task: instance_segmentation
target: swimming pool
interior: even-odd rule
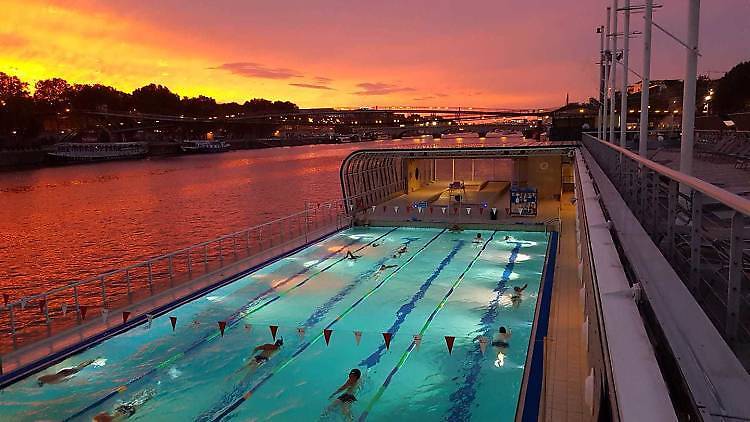
[[[5,388],[0,395],[2,420],[61,419],[90,420],[96,414],[118,410],[130,415],[129,420],[344,420],[338,400],[328,398],[356,367],[363,373],[350,414],[353,419],[383,420],[398,415],[399,420],[512,420],[515,415],[548,240],[544,233],[489,231],[453,233],[439,229],[370,227],[345,230],[263,268],[151,321],[106,341],[41,372]],[[285,343],[271,358],[253,371],[248,368],[255,346],[273,342],[270,326]],[[62,383],[38,387],[37,378],[89,360],[95,361]],[[488,346],[483,354],[477,336],[492,338],[502,324],[513,332],[507,348]],[[512,287],[529,284],[519,300],[511,300]],[[348,250],[361,257],[355,260],[345,259]],[[391,334],[387,350],[383,333]],[[405,253],[395,253],[406,243]],[[176,317],[174,330],[169,317]],[[447,344],[453,342],[450,355]]]

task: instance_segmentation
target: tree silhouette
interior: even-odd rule
[[[730,113],[750,110],[750,61],[740,63],[735,66],[720,79],[715,94],[714,108],[721,113]]]
[[[22,82],[18,77],[5,74],[7,73],[0,72],[0,100],[7,102],[12,99],[28,97],[28,85],[26,82]]]
[[[60,78],[54,78],[38,81],[35,85],[35,91],[33,97],[36,102],[43,108],[48,108],[54,111],[65,107],[69,104],[74,93],[73,88],[68,82]]]
[[[138,111],[148,113],[165,113],[165,114],[178,112],[180,108],[180,97],[176,94],[172,93],[167,87],[160,85],[150,84],[134,90],[132,94],[133,105]]]

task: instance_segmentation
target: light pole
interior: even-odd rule
[[[626,148],[627,118],[628,106],[627,101],[628,97],[627,93],[628,87],[629,57],[630,15],[630,0],[624,0],[624,11],[623,34],[623,77],[621,93],[621,99],[620,140],[620,147]]]
[[[685,174],[692,175],[694,136],[697,69],[698,51],[699,26],[700,6],[700,0],[690,0],[688,14],[688,32],[686,61],[682,107],[682,130],[680,156],[680,171]]]
[[[604,27],[600,25],[596,29],[596,31],[599,35],[599,122],[596,127],[597,131],[597,138],[601,139],[604,131],[604,99],[605,101],[604,89]]]
[[[612,63],[611,68],[611,75],[612,79],[611,84],[612,90],[611,94],[610,132],[609,136],[610,142],[615,142],[615,127],[616,123],[615,112],[616,107],[617,67],[617,28],[618,24],[617,13],[617,8],[618,0],[613,0],[612,15],[612,44],[611,59]]]
[[[611,8],[607,6],[606,11],[605,36],[605,48],[604,52],[605,66],[605,75],[604,98],[604,105],[603,134],[602,139],[606,141],[608,137],[609,127],[609,108],[610,104],[609,99],[610,75],[611,64],[610,63],[610,49],[609,47],[611,42],[609,34],[610,34],[610,20]]]
[[[653,0],[646,0],[644,35],[643,62],[642,77],[639,132],[639,146],[638,150],[640,155],[645,158],[647,155],[647,147],[649,118],[648,114],[649,98],[650,72],[652,24],[653,4]]]

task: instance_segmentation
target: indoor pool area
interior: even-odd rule
[[[384,420],[398,414],[399,420],[513,420],[517,414],[550,235],[545,232],[476,230],[450,231],[444,228],[381,227],[354,227],[338,232],[247,274],[232,282],[132,328],[4,388],[0,394],[2,420],[159,420],[163,421],[260,420]],[[362,375],[351,385],[339,390],[355,368]],[[508,335],[499,336],[501,326]]]

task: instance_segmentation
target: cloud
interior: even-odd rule
[[[211,69],[218,69],[225,70],[237,75],[250,78],[279,79],[288,79],[301,76],[298,72],[287,68],[275,68],[267,67],[261,64],[250,62],[236,62],[232,63],[226,63]]]
[[[17,48],[25,47],[28,43],[26,39],[18,35],[10,33],[2,32],[0,35],[0,44],[4,49]]]
[[[421,97],[413,98],[413,100],[418,101],[422,101],[427,100],[434,99],[437,97],[433,96],[423,96],[425,97]]]
[[[354,92],[354,94],[359,95],[385,95],[400,92],[404,92],[415,91],[415,88],[405,87],[401,87],[396,85],[378,82],[374,83],[366,82],[357,84],[357,87],[362,90]]]
[[[324,77],[318,76],[314,78],[315,81],[320,84],[327,84],[333,81],[331,80],[333,79],[326,77]]]
[[[315,89],[322,90],[334,90],[333,88],[323,85],[316,84],[302,83],[291,83],[288,85],[303,88]]]

